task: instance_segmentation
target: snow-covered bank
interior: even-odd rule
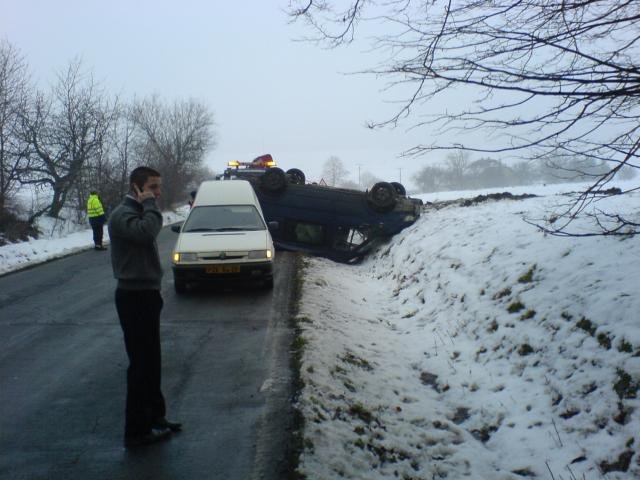
[[[552,196],[516,201],[492,201],[469,207],[452,206],[428,210],[420,220],[359,266],[343,266],[321,259],[308,259],[299,316],[301,331],[303,389],[298,405],[305,418],[304,447],[299,470],[311,480],[354,479],[507,479],[530,478],[567,479],[640,479],[640,401],[637,397],[640,380],[640,293],[637,278],[640,267],[640,237],[563,238],[547,236],[521,220],[523,215],[539,219],[563,198]],[[611,207],[637,220],[640,215],[640,193],[600,201],[598,207]],[[430,194],[424,200],[451,199],[452,195]],[[487,192],[463,192],[466,197]]]
[[[44,216],[38,219],[36,225],[41,234],[38,239],[31,238],[27,241],[0,246],[0,275],[13,271],[35,265],[50,260],[68,255],[93,247],[92,232],[88,225],[88,221],[82,224],[70,221],[63,221]],[[184,219],[188,212],[188,207],[181,207],[175,211],[163,212],[163,220],[165,225],[171,224]],[[104,235],[105,245],[109,242],[107,229],[105,224]]]

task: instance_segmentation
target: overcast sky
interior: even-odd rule
[[[325,50],[311,43],[295,41],[308,32],[300,25],[290,25],[284,10],[287,0],[208,1],[202,0],[106,1],[78,0],[0,0],[0,34],[24,54],[37,81],[44,85],[53,80],[56,72],[78,55],[112,93],[141,96],[157,93],[167,100],[194,97],[207,103],[215,114],[217,146],[207,157],[207,165],[220,172],[229,160],[249,160],[263,153],[271,153],[282,168],[301,168],[310,180],[319,180],[323,163],[331,156],[339,157],[351,173],[350,180],[357,181],[358,167],[388,181],[400,180],[411,189],[411,177],[428,159],[399,159],[400,152],[426,139],[423,133],[400,129],[371,131],[364,126],[368,120],[385,120],[394,110],[383,92],[384,82],[369,76],[344,74],[374,65],[375,60],[362,44],[349,49]]]

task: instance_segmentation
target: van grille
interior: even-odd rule
[[[235,260],[244,258],[248,256],[248,251],[217,251],[215,252],[206,252],[199,255],[200,259],[205,260]]]

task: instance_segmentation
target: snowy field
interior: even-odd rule
[[[347,266],[316,258],[307,259],[298,323],[300,328],[301,378],[304,386],[297,404],[305,420],[300,470],[309,480],[358,479],[554,479],[640,479],[640,401],[637,397],[640,380],[640,237],[564,238],[546,235],[521,218],[542,218],[568,198],[553,193],[578,190],[576,185],[495,190],[546,195],[533,199],[491,201],[468,207],[454,205],[426,210],[417,223],[402,232],[360,265]],[[636,221],[640,218],[640,192],[597,202],[596,208],[618,210]],[[420,195],[423,200],[433,202],[488,193],[484,191]],[[583,221],[573,226],[584,232],[590,227]]]

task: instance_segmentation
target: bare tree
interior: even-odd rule
[[[443,179],[444,173],[444,169],[438,166],[432,166],[428,165],[419,170],[412,178],[420,190],[421,193],[428,193],[442,190]]]
[[[369,72],[388,78],[391,86],[408,93],[397,112],[390,118],[371,123],[372,128],[396,124],[409,118],[416,118],[414,126],[427,127],[441,134],[457,134],[456,140],[449,143],[416,145],[405,153],[416,155],[436,149],[462,149],[487,153],[516,154],[523,158],[540,159],[570,155],[606,162],[608,171],[593,179],[592,185],[581,194],[551,230],[561,230],[589,206],[597,194],[625,167],[639,168],[640,128],[640,67],[640,11],[636,0],[588,0],[581,2],[561,2],[554,0],[392,0],[388,1],[352,0],[345,4],[327,0],[289,0],[289,12],[295,20],[306,21],[315,33],[313,39],[337,46],[353,41],[362,22],[375,23],[380,33],[372,45],[388,55],[388,59]],[[464,106],[422,117],[432,100],[447,96],[455,88],[456,95],[470,99]],[[483,145],[458,142],[461,134],[471,129],[483,129]],[[621,231],[637,234],[638,228],[630,221]]]
[[[52,88],[48,96],[41,92],[37,93],[25,121],[26,138],[32,150],[32,156],[28,179],[23,182],[41,186],[49,186],[52,191],[52,197],[48,206],[34,213],[33,217],[46,213],[54,218],[58,216],[76,182],[90,158],[100,155],[106,135],[113,117],[113,110],[90,73],[85,73],[82,69],[82,62],[76,59],[70,62],[66,70],[59,73],[57,82]]]
[[[456,150],[458,151],[449,152],[446,156],[445,163],[450,183],[458,188],[465,188],[467,187],[466,183],[468,170],[470,165],[470,156],[469,152],[462,150]]]
[[[21,134],[22,120],[25,114],[30,93],[29,78],[26,61],[16,48],[7,41],[0,39],[0,217],[4,210],[7,201],[17,188],[21,177],[24,173],[28,159],[28,146]]]
[[[128,191],[128,175],[135,160],[133,149],[135,137],[135,127],[130,111],[130,106],[115,100],[116,108],[111,124],[105,135],[105,139],[96,155],[88,159],[73,189],[75,200],[75,207],[78,213],[78,221],[84,217],[86,200],[91,190],[97,191],[107,212],[120,202],[123,195]]]
[[[162,104],[157,96],[135,103],[133,111],[134,121],[139,131],[137,150],[138,161],[157,168],[163,175],[163,195],[165,206],[169,207],[178,201],[183,195],[190,182],[202,173],[201,165],[208,150],[215,145],[213,130],[214,123],[212,114],[206,105],[196,100],[177,101],[170,105]]]
[[[377,183],[382,181],[381,179],[370,172],[368,171],[363,171],[360,176],[361,180],[360,182],[362,187],[366,190],[370,188]]]
[[[330,156],[324,163],[322,172],[322,176],[326,183],[331,186],[335,186],[342,182],[349,173],[349,172],[345,167],[341,159],[335,156]]]

